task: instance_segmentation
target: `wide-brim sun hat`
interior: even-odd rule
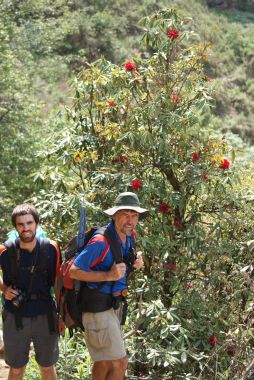
[[[114,203],[114,206],[104,211],[107,215],[112,216],[118,211],[121,210],[132,210],[137,212],[142,216],[146,216],[148,212],[148,210],[141,207],[140,208],[140,203],[138,197],[135,193],[129,192],[125,192],[120,194],[119,194]]]

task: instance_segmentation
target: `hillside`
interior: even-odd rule
[[[0,189],[2,197],[0,201],[1,217],[1,226],[6,225],[6,218],[14,204],[28,198],[38,187],[30,176],[43,162],[37,155],[48,132],[54,128],[50,118],[59,111],[59,106],[70,102],[69,90],[72,79],[88,62],[92,62],[102,56],[116,63],[144,54],[139,48],[139,41],[143,31],[140,20],[146,15],[165,7],[176,7],[181,14],[190,18],[188,27],[202,36],[200,42],[211,45],[205,72],[212,82],[214,89],[212,114],[204,114],[204,123],[223,133],[230,131],[252,144],[254,140],[253,113],[254,63],[254,16],[252,2],[240,1],[209,2],[216,7],[209,7],[205,1],[154,1],[120,0],[110,4],[99,0],[93,1],[78,0],[67,2],[63,0],[54,1],[46,0],[21,2],[4,0],[1,4],[1,22],[3,26],[0,55],[2,55],[0,84],[2,93],[0,115],[0,134],[5,150],[1,152],[1,176]],[[7,233],[3,229],[2,238]]]
[[[100,0],[3,0],[0,5],[0,20],[2,27],[0,35],[0,134],[2,146],[0,153],[0,240],[4,241],[11,226],[9,219],[14,205],[26,201],[33,203],[40,211],[42,227],[49,237],[59,242],[62,249],[77,230],[81,201],[86,207],[86,226],[104,225],[109,221],[102,211],[111,207],[118,193],[130,190],[138,195],[141,205],[149,211],[144,219],[136,217],[137,249],[143,251],[144,265],[140,271],[135,271],[129,284],[128,315],[125,330],[129,361],[129,379],[188,380],[237,380],[243,378],[254,352],[253,331],[253,232],[254,225],[253,214],[254,185],[253,170],[253,72],[254,68],[253,23],[253,1],[182,1],[120,0],[110,3]],[[58,377],[63,380],[90,379],[91,365],[81,334],[61,339],[60,356],[57,366]],[[33,353],[24,379],[40,379]],[[132,257],[126,262],[132,272]]]

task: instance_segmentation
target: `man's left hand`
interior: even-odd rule
[[[142,256],[142,252],[140,251],[138,251],[137,254],[137,258],[134,263],[133,266],[136,269],[141,269],[139,268],[143,267],[144,264]]]

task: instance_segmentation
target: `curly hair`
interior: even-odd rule
[[[36,224],[40,223],[39,222],[39,215],[38,211],[33,205],[29,204],[20,204],[22,205],[17,205],[14,209],[11,217],[12,223],[15,228],[16,224],[16,220],[17,216],[20,216],[30,214],[32,215],[34,219]]]

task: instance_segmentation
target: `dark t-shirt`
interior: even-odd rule
[[[49,304],[53,306],[54,302],[50,294],[51,287],[54,286],[56,274],[59,269],[61,261],[61,256],[57,244],[53,241],[50,240],[49,248],[47,251],[47,271],[43,272],[40,263],[39,244],[37,240],[37,245],[32,252],[22,249],[20,249],[20,259],[16,282],[16,288],[24,292],[28,292],[29,288],[31,289],[30,293],[36,295],[36,299],[31,299],[26,302],[19,308],[21,316],[28,317],[34,317],[47,312]],[[0,264],[3,274],[3,280],[5,285],[10,286],[12,282],[10,268],[10,262],[7,249],[3,246],[0,246]],[[16,310],[11,301],[5,300],[4,303],[4,308],[11,312]],[[35,270],[31,280],[31,266],[35,263]]]

